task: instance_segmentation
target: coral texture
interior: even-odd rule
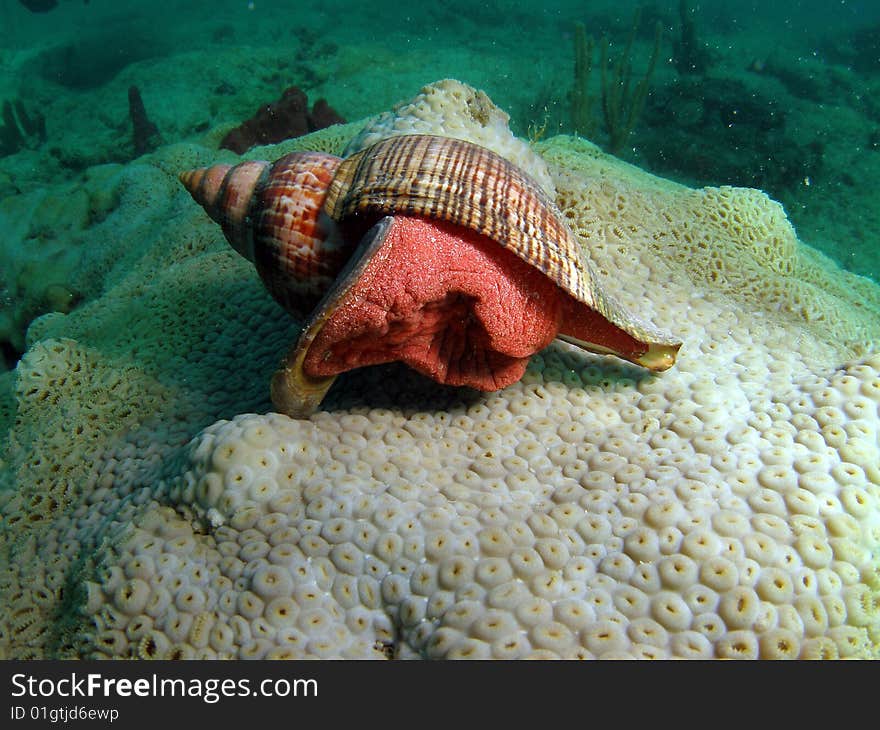
[[[0,347],[19,356],[25,350],[25,331],[34,318],[48,312],[67,312],[83,301],[92,299],[140,266],[153,269],[160,263],[149,254],[151,237],[162,229],[174,205],[173,194],[179,183],[161,168],[162,164],[173,165],[178,148],[170,147],[163,150],[161,161],[141,159],[125,166],[110,164],[89,168],[81,181],[52,185],[30,192],[0,198],[0,223],[6,231],[0,281]],[[191,255],[213,241],[210,232],[181,231],[186,243],[180,248],[181,254],[166,249],[158,252],[159,257]],[[210,150],[201,150],[202,160],[209,160]],[[138,241],[142,247],[128,245],[128,241]],[[192,151],[187,147],[187,160],[192,159]]]
[[[265,382],[296,328],[270,300],[245,262],[221,242],[191,251],[186,229],[197,239],[214,232],[213,225],[167,186],[179,212],[159,231],[143,229],[145,262],[72,313],[43,316],[28,331],[28,350],[0,399],[0,425],[8,424],[0,493],[3,497],[0,650],[5,657],[679,657],[782,658],[876,657],[880,651],[880,354],[880,289],[837,268],[798,241],[780,206],[755,190],[680,187],[617,161],[582,140],[558,137],[541,144],[560,207],[581,240],[603,284],[627,305],[685,337],[677,366],[657,376],[555,343],[533,359],[522,381],[491,395],[438,386],[397,367],[368,368],[342,377],[314,417],[297,421],[268,412]],[[159,178],[200,161],[206,150],[179,147],[155,153],[151,165]]]

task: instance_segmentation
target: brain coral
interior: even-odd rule
[[[880,383],[880,288],[840,270],[798,241],[780,206],[757,191],[727,188],[688,189],[616,161],[582,140],[558,137],[539,145],[560,205],[609,291],[685,341],[676,366],[658,376],[556,343],[534,358],[522,382],[488,395],[438,386],[398,367],[369,368],[342,377],[316,416],[298,421],[269,412],[267,379],[296,330],[185,192],[171,187],[176,170],[204,159],[208,151],[195,145],[167,148],[138,160],[167,182],[165,205],[177,211],[157,232],[155,220],[129,243],[142,249],[140,264],[78,310],[39,318],[28,330],[28,350],[12,377],[0,377],[0,427],[6,428],[2,495],[0,652],[6,657],[675,657],[790,658],[875,657],[880,653]]]

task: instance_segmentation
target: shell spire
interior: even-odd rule
[[[261,161],[246,161],[233,166],[223,164],[183,172],[178,176],[184,186],[215,222],[219,223],[230,245],[240,254],[254,264],[267,289],[280,304],[298,320],[305,319],[334,280],[356,244],[338,235],[336,224],[323,211],[324,201],[329,185],[341,161],[339,157],[319,152],[293,152],[272,163]]]
[[[197,203],[201,205],[212,219],[220,225],[230,245],[239,253],[250,261],[254,261],[253,242],[248,230],[247,221],[248,210],[256,187],[260,178],[271,165],[268,161],[247,161],[234,166],[223,164],[181,172],[178,178]]]

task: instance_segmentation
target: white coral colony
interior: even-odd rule
[[[30,347],[3,399],[12,450],[3,457],[19,488],[6,492],[0,645],[4,656],[189,657],[801,658],[876,657],[880,651],[880,354],[880,291],[875,284],[842,271],[798,241],[780,206],[757,191],[728,188],[688,189],[618,162],[584,141],[559,136],[537,146],[563,214],[580,239],[604,287],[647,319],[672,328],[686,340],[676,367],[651,378],[618,361],[555,344],[534,358],[521,382],[474,399],[428,391],[418,379],[382,368],[360,372],[307,421],[266,412],[264,382],[291,331],[248,270],[222,242],[192,255],[193,239],[179,244],[166,271],[148,267],[71,315],[40,319],[29,333]],[[61,586],[76,560],[82,613],[55,620]],[[206,163],[206,150],[180,147],[156,153],[163,170]],[[432,88],[422,93],[461,121],[467,112]],[[166,235],[149,234],[155,246],[172,246],[181,224],[179,206]],[[194,210],[189,224],[210,242],[217,238],[213,226]],[[169,172],[166,197],[185,195]],[[304,143],[326,145],[320,133]]]

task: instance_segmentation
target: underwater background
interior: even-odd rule
[[[360,2],[0,0],[0,607],[0,657],[387,656],[521,656],[878,657],[880,650],[880,294],[880,6],[875,2],[578,1],[446,0],[442,3]],[[436,387],[395,366],[351,374],[314,419],[290,422],[270,412],[268,378],[297,331],[178,183],[178,172],[294,136],[265,117],[267,110],[298,107],[297,136],[386,112],[440,79],[456,79],[483,91],[509,116],[510,129],[546,159],[569,223],[593,241],[600,278],[625,304],[684,339],[680,362],[656,381],[605,359],[584,360],[556,344],[533,358],[523,382],[484,397]],[[322,528],[350,517],[359,490],[406,512],[418,500],[455,516],[422,515],[425,531],[483,528],[525,523],[552,579],[588,586],[585,614],[516,573],[555,613],[537,628],[509,615],[522,641],[509,646],[452,614],[480,602],[490,586],[443,588],[432,618],[423,596],[397,600],[393,577],[451,556],[424,543],[420,559],[375,555],[350,535],[364,555],[308,554]],[[309,503],[292,506],[250,484],[243,511],[236,495],[207,493],[219,473],[225,488],[249,469],[252,447],[292,478]],[[287,633],[273,580],[284,586],[304,618],[316,593],[327,599],[314,635],[303,624]],[[310,559],[285,563],[291,573],[267,575],[264,557],[277,542]],[[624,119],[603,110],[603,89],[627,89]],[[475,560],[474,541],[456,532],[456,559]],[[697,532],[727,561],[717,576],[704,577],[712,559]],[[349,491],[325,499],[313,473]],[[386,528],[378,509],[359,519]],[[191,593],[169,595],[177,575]],[[395,521],[389,545],[408,537]],[[691,592],[675,583],[680,565]]]

